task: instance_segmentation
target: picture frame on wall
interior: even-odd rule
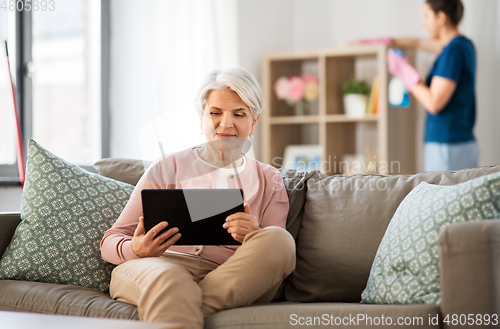
[[[283,167],[287,169],[296,169],[302,171],[309,171],[318,169],[321,169],[321,165],[320,163],[322,155],[322,150],[320,145],[314,144],[307,144],[303,145],[289,145],[285,147],[284,155],[283,160]]]

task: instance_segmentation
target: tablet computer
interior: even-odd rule
[[[242,245],[236,240],[222,226],[229,215],[239,212],[244,212],[243,189],[145,189],[141,191],[144,222],[146,232],[162,221],[168,221],[168,227],[162,230],[159,234],[173,227],[178,227],[181,238],[173,245]]]

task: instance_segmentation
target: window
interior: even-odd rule
[[[109,0],[73,0],[71,1],[56,1],[51,8],[19,12],[15,14],[16,23],[4,28],[10,21],[3,16],[12,14],[2,10],[0,18],[0,40],[5,38],[3,34],[15,32],[15,42],[10,42],[9,48],[15,48],[19,62],[16,64],[18,96],[18,107],[21,114],[24,144],[32,137],[43,146],[55,154],[71,162],[92,170],[92,164],[100,158],[108,156],[109,148],[107,102],[107,78],[108,61],[107,57],[108,33]],[[0,163],[0,176],[12,176],[8,169],[15,164],[13,120],[13,110],[3,104],[5,91],[3,78],[6,74],[6,69],[0,67],[0,95],[2,103],[0,110],[1,140]]]
[[[0,70],[0,165],[6,166],[12,166],[16,164],[15,143],[14,116],[10,82],[7,63],[4,48],[4,41],[9,39],[8,31],[10,31],[9,25],[13,22],[13,15],[5,11],[0,11],[0,39],[1,43]]]
[[[32,65],[30,69],[32,81],[32,137],[50,151],[71,162],[81,165],[91,165],[101,157],[100,78],[100,9],[99,2],[90,0],[57,1],[57,8],[53,11],[32,11]]]

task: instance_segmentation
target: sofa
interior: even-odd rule
[[[448,316],[457,315],[500,314],[500,218],[448,225],[438,237],[439,249],[441,300],[439,305],[418,304],[402,305],[360,303],[378,247],[389,223],[400,203],[410,191],[423,181],[439,185],[453,185],[500,171],[500,165],[447,172],[429,172],[412,175],[340,175],[328,176],[316,170],[308,172],[280,169],[290,201],[287,229],[295,239],[297,260],[295,271],[283,281],[271,303],[258,303],[217,313],[205,319],[205,328],[291,328],[300,326],[315,327],[341,327],[381,328],[381,319],[392,318],[392,327],[418,328],[481,327],[478,323],[463,326],[442,321]],[[0,310],[139,320],[136,306],[113,300],[107,294],[91,289],[72,285],[12,280],[0,280]],[[124,159],[104,159],[94,165],[100,174],[135,185],[144,171],[143,162]],[[21,220],[19,213],[1,213],[0,218],[0,254],[3,254]],[[402,318],[401,323],[393,323]]]

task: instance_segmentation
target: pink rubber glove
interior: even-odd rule
[[[421,78],[417,71],[412,66],[409,62],[407,58],[401,51],[397,50],[389,49],[387,57],[388,71],[392,74],[398,76],[402,81],[406,88],[411,92],[421,79]]]
[[[387,37],[379,37],[381,38],[377,38],[361,39],[354,42],[352,43],[355,44],[367,44],[380,43],[385,44],[389,46],[392,44],[392,39]]]

